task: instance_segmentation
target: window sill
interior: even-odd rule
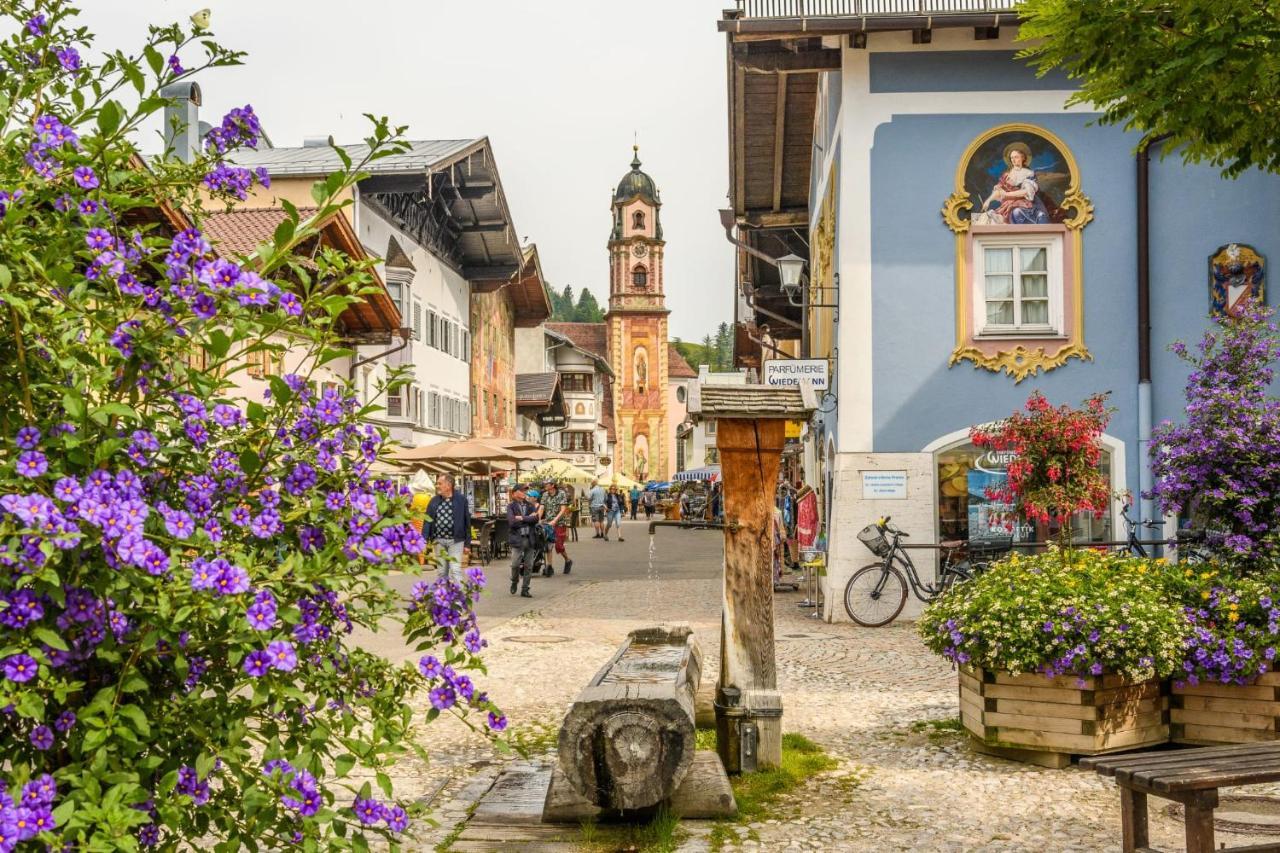
[[[1028,340],[1066,340],[1067,336],[1057,329],[1044,329],[1042,330],[1028,330],[988,332],[980,332],[974,336],[974,341]]]

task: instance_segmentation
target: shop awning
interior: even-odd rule
[[[672,480],[681,482],[692,481],[700,481],[713,482],[719,480],[721,473],[721,466],[717,464],[681,472],[675,474]]]

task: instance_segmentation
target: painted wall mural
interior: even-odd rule
[[[1093,217],[1093,205],[1081,190],[1081,177],[1075,159],[1063,141],[1044,128],[1027,124],[1007,124],[994,127],[974,139],[958,159],[952,192],[940,210],[945,224],[955,235],[956,343],[948,366],[969,360],[975,367],[1009,375],[1016,381],[1062,366],[1070,359],[1092,360],[1083,338],[1083,230]]]
[[[1243,309],[1245,303],[1250,300],[1265,301],[1265,260],[1250,244],[1232,243],[1218,248],[1209,259],[1210,310],[1213,315],[1238,316]]]
[[[505,289],[489,293],[472,293],[471,301],[472,358],[471,363],[472,385],[478,398],[472,401],[474,436],[516,439],[514,331],[514,307],[511,297]],[[482,403],[486,398],[492,402],[488,407]]]

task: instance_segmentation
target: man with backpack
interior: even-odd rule
[[[561,555],[564,560],[563,573],[569,574],[574,563],[568,555],[565,546],[571,512],[569,498],[555,481],[546,482],[543,504],[544,508],[544,517],[553,528],[555,552]],[[552,559],[548,556],[548,567]]]

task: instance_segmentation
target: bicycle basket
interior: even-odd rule
[[[860,541],[877,556],[883,558],[888,556],[892,552],[892,547],[883,535],[877,525],[871,523],[857,534]]]

